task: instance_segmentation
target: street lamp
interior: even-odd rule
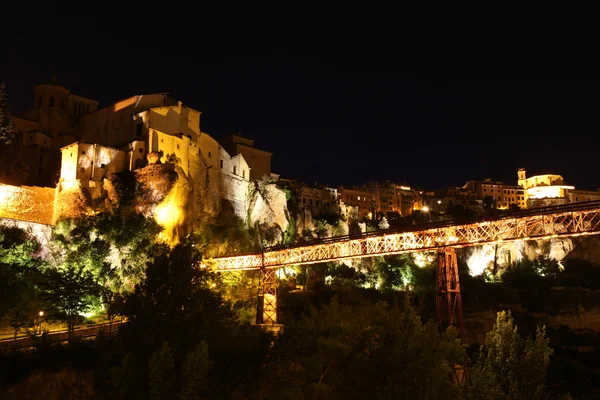
[[[422,208],[423,212],[427,213],[429,217],[429,222],[432,222],[431,213],[428,211],[430,211],[428,206],[425,206]]]
[[[39,314],[38,327],[38,331],[37,335],[40,336],[41,336],[42,332],[42,325],[43,321],[42,318],[44,314],[44,311],[39,311],[38,316]]]

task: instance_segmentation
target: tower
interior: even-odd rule
[[[524,189],[526,189],[526,170],[523,168],[519,168],[517,172],[518,174],[518,186],[520,186]]]

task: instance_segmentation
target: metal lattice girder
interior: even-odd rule
[[[268,251],[264,253],[264,267],[268,269],[289,265],[308,264],[353,258],[389,255],[438,249],[444,247],[462,247],[507,241],[537,239],[548,239],[561,236],[575,236],[600,233],[600,204],[592,206],[572,207],[569,212],[543,213],[496,220],[413,231],[366,236],[355,238],[343,237],[339,239],[334,238],[322,243],[285,248],[280,250]],[[213,261],[217,270],[237,270],[258,269],[263,266],[263,254],[215,258]]]
[[[460,336],[464,336],[464,328],[462,306],[462,301],[459,278],[457,259],[455,249],[451,247],[439,249],[438,256],[437,277],[436,316],[438,327],[443,330],[449,326],[456,326]]]
[[[277,324],[277,278],[275,269],[263,269],[261,271],[261,275],[259,299],[262,299],[262,318],[261,323],[267,325]]]

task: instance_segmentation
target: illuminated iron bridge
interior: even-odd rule
[[[519,211],[493,219],[466,222],[449,221],[421,224],[402,230],[385,230],[364,234],[335,237],[310,243],[266,248],[262,253],[214,258],[204,262],[218,271],[249,270],[258,269],[262,273],[260,295],[263,299],[262,318],[256,318],[264,324],[276,324],[276,269],[287,265],[302,265],[356,258],[391,255],[406,253],[438,250],[438,323],[457,324],[462,331],[462,308],[454,248],[513,241],[546,240],[558,237],[573,237],[600,233],[600,201]]]

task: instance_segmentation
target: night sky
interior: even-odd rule
[[[273,152],[273,172],[309,183],[336,185],[388,179],[427,189],[461,185],[470,179],[492,178],[515,184],[517,167],[526,167],[528,175],[546,170],[563,175],[565,181],[585,190],[600,188],[597,152],[600,93],[600,36],[593,29],[592,14],[581,11],[578,18],[568,18],[564,10],[480,10],[485,16],[473,18],[469,14],[432,16],[361,8],[331,13],[281,9],[261,9],[253,2],[246,9],[216,10],[197,5],[197,10],[168,1],[159,8],[147,3],[134,7],[123,4],[109,10],[71,10],[75,15],[46,3],[33,15],[26,10],[15,11],[10,19],[3,16],[4,50],[0,51],[0,81],[7,83],[11,108],[17,112],[32,104],[33,85],[50,80],[55,72],[58,82],[77,94],[98,100],[103,105],[137,94],[169,91],[173,97],[202,112],[201,128],[216,138],[235,131],[255,140],[255,146]]]

